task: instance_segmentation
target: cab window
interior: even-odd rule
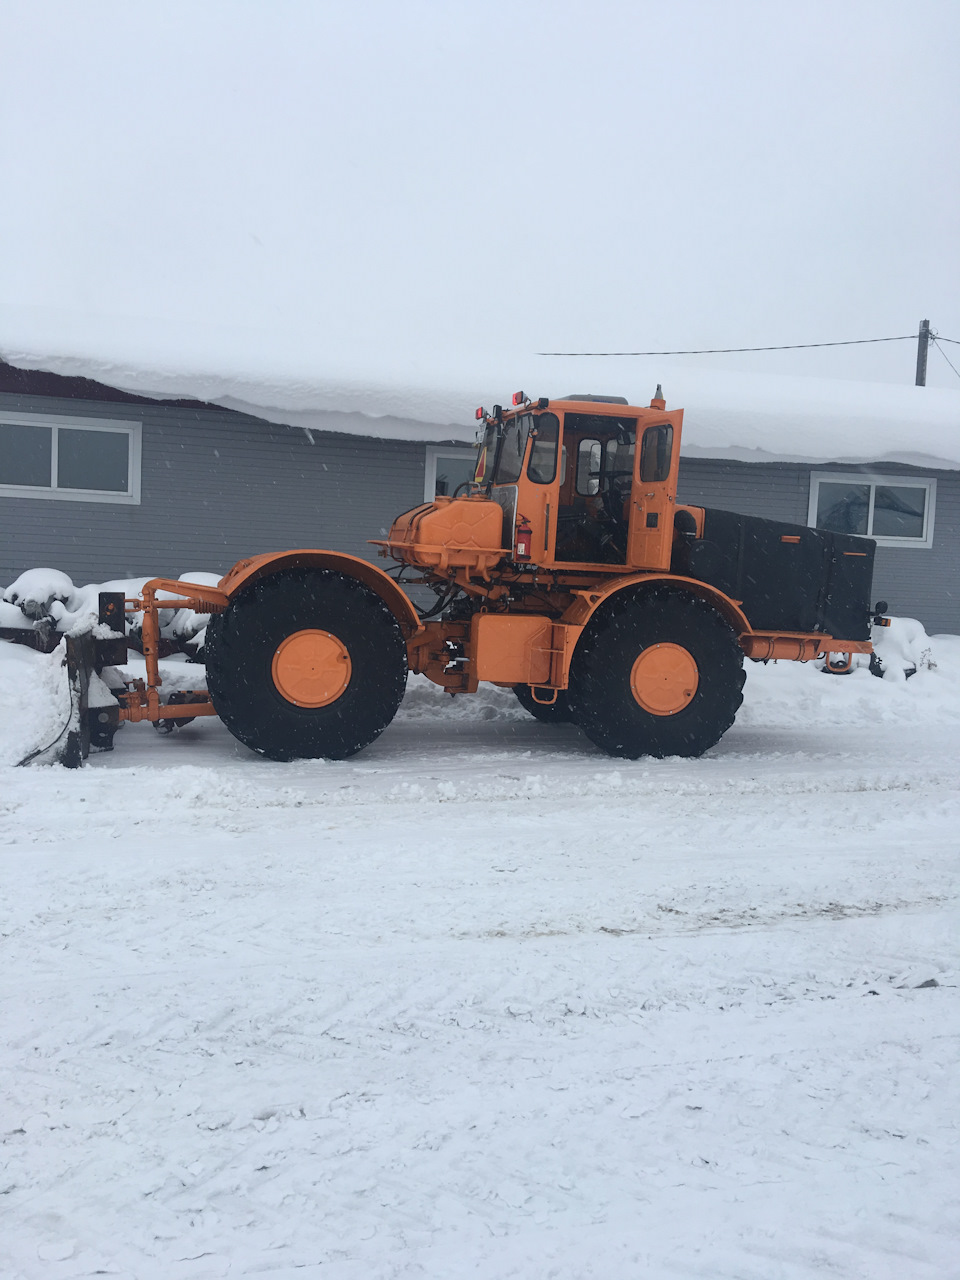
[[[485,428],[484,433],[479,443],[474,477],[474,481],[479,484],[485,484],[492,481],[498,440],[497,426],[491,422]]]
[[[528,478],[538,484],[551,484],[556,477],[559,436],[559,420],[554,413],[544,413],[536,420],[534,437],[527,469]]]
[[[514,483],[519,479],[522,469],[528,433],[532,423],[532,415],[527,414],[510,421],[505,425],[499,451],[495,480],[499,484]]]
[[[586,438],[581,440],[578,447],[575,486],[577,494],[587,496],[594,496],[599,492],[602,449],[600,440]]]
[[[673,428],[669,423],[647,428],[643,435],[641,450],[640,478],[643,483],[656,483],[666,480],[670,471],[672,456]]]

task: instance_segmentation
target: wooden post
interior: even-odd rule
[[[930,334],[930,327],[929,320],[923,319],[920,324],[918,335],[918,346],[916,372],[916,386],[925,386],[926,382],[927,356]]]

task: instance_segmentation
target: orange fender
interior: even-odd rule
[[[753,630],[738,602],[708,584],[692,578],[666,573],[647,573],[619,577],[593,588],[574,591],[575,601],[563,615],[562,622],[584,626],[599,606],[619,591],[635,586],[676,585],[712,604],[731,625],[738,636],[751,634]]]
[[[675,584],[712,605],[732,625],[745,656],[762,661],[773,659],[808,661],[825,653],[834,652],[847,654],[847,665],[842,670],[849,669],[851,653],[872,653],[873,647],[870,641],[840,640],[822,633],[758,631],[751,626],[738,601],[734,600],[718,589],[698,580],[678,575],[659,573],[647,573],[621,577],[593,588],[574,591],[575,601],[562,616],[561,623],[578,626],[577,641],[583,628],[599,607],[609,598],[627,587],[666,584]],[[572,656],[572,648],[565,658],[563,677],[565,688]]]
[[[337,552],[317,549],[298,549],[276,553],[266,553],[239,562],[220,580],[219,589],[231,598],[243,588],[282,569],[297,567],[313,567],[332,570],[357,579],[378,595],[397,620],[405,637],[409,638],[422,627],[415,607],[402,589],[383,571],[361,558]]]

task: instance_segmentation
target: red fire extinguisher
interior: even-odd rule
[[[528,518],[521,515],[516,529],[514,555],[515,561],[526,561],[531,559],[532,537],[532,530]]]

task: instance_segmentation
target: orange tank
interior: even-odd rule
[[[396,519],[387,539],[377,542],[396,560],[415,567],[440,570],[459,569],[485,577],[509,551],[502,546],[503,510],[498,503],[480,495],[458,497],[438,496],[434,501],[412,509]]]

